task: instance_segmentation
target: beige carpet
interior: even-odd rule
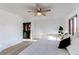
[[[30,41],[24,41],[20,43],[10,47],[5,49],[4,50],[0,52],[0,55],[17,55],[18,54],[27,47],[33,43]]]

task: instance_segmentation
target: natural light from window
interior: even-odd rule
[[[48,40],[55,40],[60,41],[60,39],[55,36],[48,36]]]

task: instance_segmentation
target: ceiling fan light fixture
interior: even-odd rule
[[[50,9],[44,8],[41,6],[37,4],[36,3],[36,7],[32,8],[32,10],[27,12],[33,12],[35,16],[46,16],[45,13],[46,12],[48,12],[52,10]]]
[[[43,14],[41,12],[37,12],[37,15],[40,16]]]

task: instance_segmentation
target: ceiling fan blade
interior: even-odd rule
[[[44,12],[48,12],[52,10],[48,9],[46,10],[41,10]]]
[[[29,10],[31,11],[26,11],[29,12],[36,12],[36,10]]]
[[[42,12],[41,12],[43,16],[47,16]]]

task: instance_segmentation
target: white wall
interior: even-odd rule
[[[24,19],[24,22],[28,22],[27,21],[32,23],[32,38],[35,38],[33,39],[38,38],[43,38],[47,36],[48,35],[49,37],[50,33],[53,37],[53,34],[57,34],[58,32],[58,26],[61,25],[64,27],[65,26],[64,21],[64,19],[63,21],[60,17],[60,19],[58,18],[54,19],[52,16],[54,15],[50,16],[46,15],[48,16],[35,16],[31,18],[27,17],[27,19]],[[62,20],[62,21],[61,22],[61,20]]]
[[[78,32],[79,32],[79,8],[78,6],[75,10],[65,17],[66,21],[66,32],[68,32],[68,27],[69,29],[68,25],[68,21],[69,19],[77,14],[78,16],[77,21],[78,19],[77,23],[78,25]]]
[[[0,10],[0,51],[3,49],[15,44],[19,43],[22,39],[22,23],[23,19],[22,18],[15,15],[2,10]]]

